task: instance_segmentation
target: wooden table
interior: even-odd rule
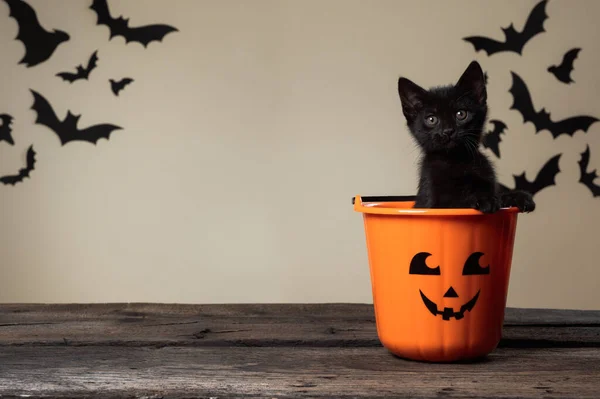
[[[377,337],[372,305],[345,304],[303,305],[200,305],[100,304],[96,305],[0,305],[0,397],[54,396],[63,397],[208,397],[221,398],[234,396],[280,398],[295,397],[366,397],[373,398],[410,397],[414,398],[451,397],[600,398],[600,311],[573,311],[508,309],[503,339],[498,349],[485,361],[473,364],[426,364],[398,359],[381,347]]]

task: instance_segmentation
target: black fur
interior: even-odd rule
[[[494,213],[502,207],[517,206],[522,211],[532,211],[536,206],[530,194],[520,191],[501,192],[497,182],[494,167],[485,155],[480,152],[479,148],[488,111],[486,86],[483,72],[478,62],[472,61],[455,85],[441,86],[426,90],[406,78],[401,77],[398,82],[398,89],[405,118],[410,132],[422,151],[419,184],[415,205],[416,208],[473,208],[485,213]]]

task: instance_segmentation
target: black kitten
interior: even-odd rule
[[[410,131],[423,153],[420,166],[420,176],[415,208],[473,208],[485,213],[493,213],[504,207],[516,206],[522,211],[529,212],[535,210],[535,204],[530,194],[522,191],[500,192],[493,166],[485,155],[478,151],[488,110],[485,77],[479,64],[473,60],[455,85],[443,86],[425,90],[408,79],[401,77],[398,82],[398,89],[402,105],[402,109]]]

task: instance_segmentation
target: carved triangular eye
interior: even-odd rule
[[[432,254],[425,252],[420,252],[415,255],[412,259],[409,270],[409,274],[428,275],[440,275],[440,266],[433,268],[428,267],[425,261]]]
[[[481,252],[475,252],[469,256],[465,263],[463,270],[463,275],[480,275],[489,274],[490,268],[489,270],[489,265],[485,267],[480,266],[479,260],[484,254]]]

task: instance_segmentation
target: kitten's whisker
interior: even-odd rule
[[[469,138],[468,137],[465,141],[466,145],[467,143],[467,148],[472,158],[475,158],[477,150],[477,146],[475,141],[474,141]]]
[[[472,147],[471,149],[471,144],[470,140],[465,140],[466,148],[468,152],[470,157],[473,158]]]

